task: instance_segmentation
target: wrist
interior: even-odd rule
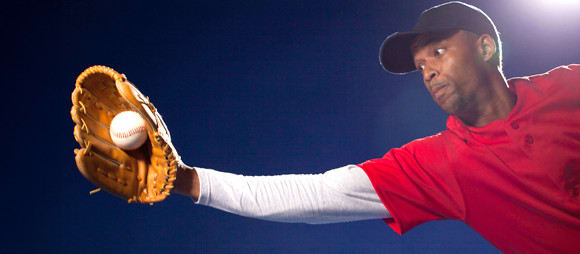
[[[200,187],[199,178],[196,171],[194,167],[188,166],[183,163],[178,163],[177,167],[176,178],[174,185],[174,192],[181,195],[187,196],[191,198],[195,201],[199,200],[200,191]]]

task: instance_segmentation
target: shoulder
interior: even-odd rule
[[[407,164],[421,164],[426,157],[431,158],[440,158],[444,147],[446,132],[448,131],[444,131],[434,135],[422,138],[416,139],[398,148],[392,148],[380,158],[370,160],[364,163],[367,167],[370,164],[393,164],[392,167],[398,167]]]
[[[572,64],[568,65],[565,65],[554,68],[543,74],[533,75],[529,77],[530,80],[538,82],[548,82],[561,81],[564,83],[572,82],[573,81],[578,82],[580,79],[580,64]]]
[[[454,131],[448,129],[433,135],[422,138],[414,140],[400,148],[416,152],[423,152],[426,150],[432,150],[436,148],[443,148],[447,146],[451,145],[456,141],[463,141]]]
[[[449,152],[448,131],[444,131],[434,135],[414,140],[399,148],[390,149],[382,158],[372,159],[364,162],[358,165],[372,178],[380,178],[397,179],[406,178],[410,176],[425,175],[448,175],[449,167]]]
[[[418,163],[421,164],[432,164],[436,161],[438,165],[446,164],[442,162],[448,161],[449,155],[449,151],[452,150],[458,146],[465,145],[464,140],[455,131],[446,130],[431,136],[416,139],[406,144],[400,148],[389,151],[385,156],[401,157],[406,156],[410,157]]]
[[[568,65],[565,65],[554,68],[544,73],[522,77],[517,77],[507,80],[511,87],[519,88],[517,86],[527,86],[541,92],[548,92],[554,89],[571,88],[576,89],[580,88],[580,64],[572,64]]]

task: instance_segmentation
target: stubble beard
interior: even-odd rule
[[[447,97],[443,105],[439,105],[442,110],[448,115],[451,115],[460,117],[469,111],[468,108],[469,103],[466,99],[456,95],[457,94],[451,94],[448,99]]]

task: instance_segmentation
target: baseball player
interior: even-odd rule
[[[574,253],[580,250],[580,89],[580,65],[561,66],[544,74],[506,80],[502,72],[501,42],[494,24],[486,14],[477,8],[460,2],[449,2],[424,11],[411,31],[395,33],[387,37],[380,50],[380,60],[385,69],[393,73],[405,73],[417,70],[423,78],[425,86],[435,101],[449,116],[446,130],[432,136],[419,139],[387,152],[384,157],[328,171],[319,175],[288,175],[265,177],[248,177],[219,172],[209,169],[184,167],[179,169],[174,191],[192,197],[198,203],[245,216],[285,222],[326,223],[381,218],[400,235],[425,221],[451,219],[463,221],[502,251],[508,253]]]
[[[417,71],[422,77],[426,88],[438,106],[448,114],[447,129],[434,135],[412,141],[402,147],[389,150],[383,157],[311,175],[243,176],[183,164],[169,140],[154,133],[153,148],[158,141],[163,148],[153,154],[166,153],[159,158],[167,168],[161,193],[167,195],[173,186],[173,192],[191,197],[197,203],[244,216],[279,222],[330,223],[382,218],[397,234],[402,234],[416,226],[432,220],[452,219],[464,222],[504,253],[579,253],[580,243],[580,65],[561,66],[542,74],[506,80],[502,71],[502,51],[499,33],[491,20],[481,9],[459,2],[449,2],[425,10],[411,31],[393,33],[386,38],[380,49],[380,62],[388,72],[400,74]],[[77,164],[85,176],[91,179],[86,172],[91,157],[85,148],[98,149],[97,145],[79,141],[83,147],[77,154]],[[153,107],[155,127],[165,127]],[[138,197],[133,199],[142,202],[155,202],[159,199]],[[147,176],[150,182],[159,183],[157,176]],[[152,189],[145,189],[142,196],[153,193]],[[145,98],[137,103],[149,104]],[[85,121],[75,120],[82,127]]]

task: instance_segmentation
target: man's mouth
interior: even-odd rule
[[[443,84],[436,84],[433,89],[432,92],[433,96],[437,101],[442,102],[441,99],[443,99],[443,98],[445,94],[446,89],[444,88],[447,88],[447,84],[441,83]]]

